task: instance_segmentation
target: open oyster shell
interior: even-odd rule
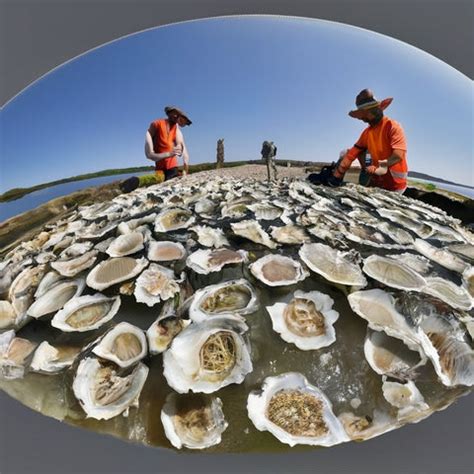
[[[148,367],[140,362],[132,370],[128,369],[126,373],[121,373],[124,369],[118,370],[117,366],[101,362],[95,358],[87,357],[80,362],[73,383],[74,394],[88,417],[107,420],[124,412],[131,406],[138,406],[138,400],[149,371]]]
[[[91,267],[95,262],[97,258],[98,252],[97,250],[92,250],[74,258],[67,260],[58,260],[51,263],[51,267],[64,276],[69,277],[74,277],[82,271]]]
[[[148,245],[148,252],[147,254],[148,260],[155,262],[170,262],[183,259],[186,255],[186,250],[182,244],[177,242],[167,241],[151,241]]]
[[[121,322],[114,327],[104,335],[98,343],[92,350],[93,353],[100,357],[111,361],[124,368],[132,365],[144,358],[147,354],[147,342],[144,332],[139,328],[127,322]]]
[[[364,346],[364,351],[365,357],[371,368],[377,373],[381,375],[386,375],[401,380],[410,380],[417,377],[416,369],[426,363],[427,359],[425,355],[421,356],[419,352],[411,350],[399,340],[389,336],[381,331],[374,331],[368,328]]]
[[[163,232],[163,233],[187,228],[193,224],[195,220],[195,218],[192,212],[188,210],[176,207],[177,208],[168,208],[159,213],[156,217],[155,222],[155,226],[154,228],[156,232]]]
[[[362,272],[359,266],[351,261],[346,253],[341,252],[326,245],[317,243],[305,244],[299,249],[299,254],[301,258],[311,270],[321,275],[329,281],[346,285],[358,287],[363,287],[367,285],[367,281]]]
[[[210,393],[230,384],[242,382],[247,374],[253,370],[248,343],[243,335],[248,329],[247,325],[240,321],[224,317],[216,317],[199,323],[194,323],[190,325],[175,337],[170,347],[163,356],[164,375],[170,387],[180,393],[185,393],[189,391],[197,392]]]
[[[460,258],[450,252],[450,251],[443,248],[438,248],[421,239],[415,239],[414,248],[420,253],[431,260],[448,269],[461,273],[468,268],[469,265]]]
[[[414,412],[418,412],[419,413],[428,411],[430,413],[430,407],[425,402],[424,398],[412,380],[403,384],[396,382],[384,381],[382,388],[384,398],[393,406],[398,408],[398,418],[402,418]]]
[[[147,306],[151,307],[160,302],[171,298],[180,291],[180,282],[184,278],[184,274],[179,281],[175,279],[174,271],[163,266],[153,263],[138,277],[135,283],[134,295],[137,302],[145,303]]]
[[[112,257],[121,257],[133,254],[143,249],[144,247],[144,238],[142,232],[133,232],[121,235],[112,241],[106,251],[107,254]]]
[[[173,446],[179,449],[183,447],[191,449],[203,449],[220,443],[222,434],[228,426],[222,410],[222,401],[217,397],[211,397],[199,394],[180,394],[170,393],[167,397],[161,412],[161,419],[165,432],[166,436]]]
[[[249,268],[252,274],[259,280],[269,286],[286,286],[295,284],[309,276],[309,272],[301,265],[301,263],[286,256],[274,254],[269,254],[252,263]]]
[[[120,296],[109,298],[97,292],[95,295],[87,295],[74,298],[67,302],[62,310],[57,312],[51,321],[51,325],[65,332],[84,332],[94,330],[100,327],[112,319],[118,311],[121,303]]]
[[[295,344],[300,350],[313,350],[328,346],[336,340],[336,335],[333,325],[339,317],[339,313],[332,309],[334,301],[328,295],[315,291],[307,293],[297,290],[289,302],[279,302],[266,308],[271,317],[274,330],[280,334],[283,340]]]
[[[113,285],[130,279],[138,275],[149,263],[147,259],[143,258],[138,260],[130,257],[120,257],[116,258],[111,258],[102,262],[93,268],[89,273],[86,280],[89,287],[101,291]]]
[[[256,292],[252,285],[245,279],[238,279],[204,287],[195,293],[189,309],[189,317],[194,321],[198,322],[206,320],[213,317],[221,316],[232,317],[236,315],[245,315],[255,312],[259,306]]]
[[[11,379],[22,378],[25,374],[28,368],[28,364],[31,359],[33,352],[38,345],[26,339],[17,337],[14,330],[10,330],[0,334],[0,378]]]
[[[199,225],[191,228],[191,230],[195,232],[198,238],[198,242],[202,245],[206,247],[211,247],[218,248],[226,246],[229,246],[229,242],[226,237],[223,231],[219,228],[215,228],[208,226],[203,226]]]
[[[421,290],[425,293],[435,296],[451,306],[451,307],[463,310],[470,310],[473,306],[473,300],[469,293],[463,286],[459,286],[452,282],[438,277],[426,277],[426,286]]]
[[[364,260],[363,271],[372,278],[386,285],[391,287],[408,291],[421,291],[426,284],[425,279],[411,268],[399,262],[392,258],[372,255]]]
[[[350,440],[341,423],[333,413],[331,403],[320,389],[308,383],[307,379],[301,373],[291,372],[274,377],[268,377],[264,380],[261,391],[253,391],[248,395],[247,408],[249,417],[258,430],[271,432],[278,440],[291,446],[298,444],[330,446]]]
[[[85,287],[85,283],[84,278],[78,278],[74,280],[60,280],[52,286],[29,307],[27,314],[35,318],[39,318],[45,315],[52,313],[61,309],[67,302],[81,294]]]
[[[247,252],[244,250],[234,250],[223,248],[213,250],[198,250],[188,256],[186,263],[189,268],[200,274],[208,274],[212,272],[220,271],[224,266],[234,264],[242,263],[247,261]]]
[[[256,221],[250,220],[245,220],[235,223],[231,223],[232,230],[235,235],[243,237],[256,243],[261,244],[269,248],[273,249],[277,247],[277,245],[263,229],[260,224]]]
[[[45,341],[43,341],[37,348],[34,354],[30,367],[31,370],[35,372],[50,374],[59,372],[71,366],[78,355],[81,351],[81,347],[63,346],[54,346]]]

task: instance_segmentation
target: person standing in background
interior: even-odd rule
[[[178,176],[178,158],[183,157],[184,174],[189,171],[189,156],[180,127],[193,124],[188,117],[182,110],[174,106],[167,106],[164,110],[168,118],[157,119],[151,123],[146,134],[145,147],[145,154],[147,158],[155,162],[155,173],[158,175],[164,175],[164,180],[168,180]]]

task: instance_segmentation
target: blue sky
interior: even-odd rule
[[[4,107],[1,113],[1,192],[14,187],[22,187],[103,169],[151,165],[144,155],[144,137],[150,121],[164,116],[163,109],[166,105],[178,105],[190,115],[194,125],[183,130],[192,163],[215,161],[216,139],[225,138],[225,161],[259,159],[262,140],[272,140],[278,145],[278,158],[314,161],[331,161],[337,158],[340,150],[353,144],[366,125],[347,116],[360,89],[370,87],[379,99],[395,97],[385,114],[402,123],[407,137],[409,169],[473,186],[473,100],[471,80],[441,61],[413,47],[384,36],[346,25],[316,20],[273,17],[231,17],[190,22],[153,29],[121,39],[85,54],[55,70],[28,88]]]

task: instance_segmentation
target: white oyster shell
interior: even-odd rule
[[[108,420],[124,412],[131,406],[138,406],[138,400],[149,371],[148,367],[142,363],[138,363],[131,372],[123,375],[115,368],[109,364],[102,364],[98,359],[87,357],[80,362],[73,383],[73,390],[75,395],[88,417],[100,420]]]
[[[421,239],[415,239],[414,248],[420,253],[431,260],[435,262],[448,269],[461,273],[469,266],[467,263],[447,250],[443,248],[438,248]]]
[[[147,259],[143,258],[138,260],[130,257],[120,257],[116,258],[111,258],[102,262],[93,268],[89,273],[86,280],[89,287],[101,291],[113,285],[130,279],[138,275],[149,263]]]
[[[259,306],[256,291],[248,281],[244,279],[238,279],[212,285],[202,288],[195,293],[189,309],[189,317],[194,321],[198,322],[206,320],[211,317],[221,316],[232,317],[236,315],[245,315],[255,312]]]
[[[148,260],[156,262],[169,262],[183,259],[186,255],[186,250],[182,244],[177,242],[167,241],[150,241],[148,247],[148,251],[147,256]]]
[[[194,223],[195,219],[191,211],[176,207],[174,208],[168,208],[159,213],[156,217],[155,222],[155,228],[154,226],[156,232],[168,232],[176,230],[185,229],[192,225]]]
[[[225,236],[222,230],[218,228],[214,228],[207,226],[193,226],[190,230],[194,231],[198,237],[198,242],[202,245],[206,247],[211,247],[218,248],[228,246],[229,242]]]
[[[307,293],[297,290],[289,302],[279,302],[266,308],[271,317],[274,330],[280,334],[283,340],[295,344],[300,350],[313,350],[331,345],[337,339],[333,325],[339,317],[339,313],[332,309],[334,302],[328,295],[315,291]]]
[[[252,263],[249,268],[252,274],[259,280],[271,287],[280,286],[286,286],[295,284],[309,276],[309,272],[301,265],[301,263],[286,256],[274,254],[269,254]]]
[[[207,274],[219,271],[226,265],[242,263],[247,261],[247,252],[244,250],[234,250],[223,248],[212,250],[208,249],[204,250],[198,250],[189,255],[186,261],[187,266],[199,274]]]
[[[74,277],[82,271],[91,267],[95,262],[97,258],[98,252],[97,250],[92,250],[69,260],[58,260],[51,263],[51,267],[64,276],[69,277]]]
[[[170,387],[180,393],[185,393],[189,391],[208,393],[216,391],[223,387],[233,383],[241,383],[245,377],[253,368],[250,356],[248,344],[243,335],[248,329],[247,325],[240,321],[224,317],[217,317],[198,323],[194,323],[190,325],[175,337],[169,349],[165,351],[163,357],[164,375]]]
[[[127,322],[121,322],[114,327],[103,336],[98,344],[93,348],[92,352],[102,358],[114,362],[121,367],[129,367],[145,357],[147,354],[147,341],[144,332],[139,328]]]
[[[106,251],[107,254],[112,257],[121,257],[133,254],[143,249],[144,247],[144,238],[142,232],[133,232],[121,235],[112,241]]]
[[[146,332],[149,351],[152,355],[161,353],[168,349],[174,338],[178,334],[192,322],[190,320],[183,319],[174,314],[159,315],[161,316],[155,320]]]
[[[204,449],[221,443],[221,435],[229,425],[225,420],[222,408],[222,401],[217,397],[206,397],[202,395],[179,395],[171,392],[167,397],[161,412],[161,419],[166,436],[173,446],[180,450],[183,446],[190,449]],[[194,397],[190,401],[189,397]]]
[[[359,287],[363,287],[367,285],[367,281],[358,265],[354,263],[348,258],[347,254],[332,248],[326,245],[317,243],[305,244],[300,248],[299,253],[301,258],[311,270],[321,275],[329,281],[346,285]]]
[[[135,283],[134,295],[137,302],[144,303],[150,307],[162,301],[168,300],[180,291],[180,281],[176,280],[175,277],[174,271],[170,269],[154,263],[152,263],[137,279]]]
[[[437,277],[426,277],[426,286],[422,289],[423,292],[434,296],[449,304],[451,307],[464,310],[470,310],[473,306],[473,299],[465,288],[445,279]]]
[[[0,378],[13,379],[22,378],[25,374],[27,370],[29,361],[33,352],[37,345],[27,339],[16,337],[14,330],[10,330],[0,334]]]
[[[35,318],[39,318],[45,315],[58,311],[70,300],[80,295],[85,287],[85,283],[84,278],[78,278],[74,280],[60,280],[54,284],[35,301],[30,307],[27,312],[27,314]]]
[[[376,255],[372,255],[364,260],[363,271],[372,278],[388,286],[409,291],[421,291],[426,284],[425,279],[411,268],[391,258]]]
[[[257,429],[261,431],[268,431],[280,441],[291,446],[298,444],[325,446],[330,446],[348,441],[349,439],[341,423],[333,413],[331,403],[322,391],[309,383],[301,373],[291,372],[274,377],[267,377],[263,382],[261,391],[253,391],[248,395],[247,408],[249,417]]]
[[[84,332],[93,330],[100,327],[113,318],[118,311],[121,303],[120,296],[109,298],[97,292],[95,295],[86,295],[73,298],[67,302],[62,310],[57,312],[51,321],[51,325],[65,332]]]
[[[82,349],[79,347],[53,346],[46,341],[43,341],[37,348],[34,354],[30,367],[31,370],[35,372],[46,373],[56,373],[71,366],[74,361]]]
[[[291,224],[286,225],[281,227],[270,227],[271,235],[276,242],[283,244],[294,245],[309,242],[310,238],[303,227]]]
[[[430,411],[430,407],[425,402],[424,398],[412,380],[403,384],[395,382],[384,381],[382,388],[384,398],[392,405],[398,408],[398,418],[402,418],[405,417],[413,412],[418,412]]]
[[[364,346],[364,351],[365,357],[371,368],[377,373],[381,375],[386,375],[401,380],[408,380],[416,377],[416,369],[420,366],[425,364],[427,360],[424,354],[421,358],[420,353],[409,349],[403,342],[380,331],[374,331],[368,328]]]
[[[273,249],[277,247],[277,245],[269,236],[263,229],[260,224],[256,221],[250,220],[246,220],[235,223],[231,223],[231,227],[234,234],[248,239],[256,243],[264,245],[269,248]]]

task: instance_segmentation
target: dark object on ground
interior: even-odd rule
[[[314,173],[310,174],[307,178],[312,184],[319,185],[323,185],[338,186],[342,183],[342,179],[335,178],[333,175],[333,172],[336,166],[336,162],[333,162],[331,165],[323,166],[319,173]]]
[[[223,139],[218,139],[217,144],[217,164],[216,168],[219,169],[223,167],[224,165],[224,139],[222,138]]]
[[[133,176],[123,181],[119,184],[120,190],[124,193],[129,193],[138,188],[139,184],[139,178],[135,176]]]
[[[443,210],[453,217],[460,219],[463,224],[472,228],[474,224],[474,200],[468,199],[463,202],[455,201],[443,195],[433,192],[427,192],[414,188],[408,187],[404,193],[405,196],[419,200],[439,208]]]

